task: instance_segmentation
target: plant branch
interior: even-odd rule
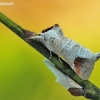
[[[73,80],[81,86],[86,89],[87,89],[87,93],[86,93],[85,97],[93,100],[100,100],[100,92],[99,88],[98,88],[93,84],[89,81],[87,80],[83,80],[77,75],[76,74],[66,62],[65,62],[60,58],[62,62],[62,63],[60,62],[58,56],[56,54],[52,53],[52,57],[51,57],[50,61],[60,69],[63,73],[67,75]],[[17,35],[26,42],[39,52],[48,59],[50,58],[50,51],[40,42],[33,40],[29,40],[29,41],[27,40],[25,35],[24,33],[25,29],[21,27],[6,16],[2,13],[0,11],[0,22],[3,24]]]

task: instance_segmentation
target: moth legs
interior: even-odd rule
[[[52,51],[50,51],[50,55],[49,60],[51,59],[52,55]]]
[[[62,62],[59,55],[58,57],[60,62],[62,63]]]

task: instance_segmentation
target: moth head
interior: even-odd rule
[[[52,51],[53,51],[53,49],[59,40],[62,38],[63,34],[62,30],[61,29],[58,24],[55,24],[55,25],[48,28],[42,31],[41,35],[44,37],[44,40],[42,41],[47,48]]]
[[[61,29],[58,24],[55,24],[55,25],[48,28],[42,31],[42,33],[45,39],[49,40],[51,37],[56,38],[56,37],[59,38],[63,36],[63,33]]]

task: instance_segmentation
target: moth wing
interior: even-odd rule
[[[80,57],[76,57],[78,58],[75,58],[74,63],[75,71],[80,77],[81,78],[84,80],[87,80],[91,74],[94,67],[94,63],[96,62],[92,61],[88,60],[90,59]]]
[[[48,60],[46,60],[48,59],[44,60],[44,62],[46,65],[53,73],[56,77],[57,78],[56,81],[57,82],[59,83],[67,89],[67,90],[72,87],[81,88],[83,88],[79,85],[66,75],[56,68],[55,65]]]

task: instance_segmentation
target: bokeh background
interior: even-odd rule
[[[45,65],[43,62],[44,57],[30,46],[27,44],[1,23],[0,24],[0,100],[87,100],[83,97],[75,97],[70,94],[65,88],[58,83],[55,82],[56,78],[55,77],[52,73]],[[10,6],[0,6],[0,12],[4,13],[7,16],[15,22],[24,28],[28,29],[35,32],[39,33],[44,29],[49,27],[55,24],[56,23],[58,23],[62,29],[64,33],[64,35],[70,38],[95,52],[99,52],[100,50],[100,0],[25,0],[0,0],[0,4],[2,2],[14,2],[14,5]],[[89,79],[92,82],[97,86],[100,87],[100,60],[96,62],[94,69]]]

